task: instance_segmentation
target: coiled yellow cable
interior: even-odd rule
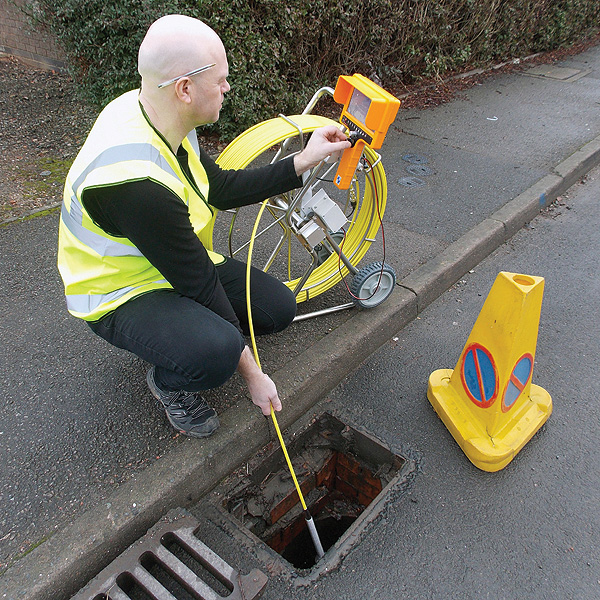
[[[217,159],[217,163],[224,169],[243,169],[263,153],[287,139],[299,135],[298,129],[288,121],[294,122],[305,135],[324,125],[339,125],[334,120],[318,115],[305,114],[273,119],[260,123],[244,132],[229,144]],[[380,221],[374,206],[375,199],[370,180],[365,187],[362,203],[354,214],[346,234],[343,251],[353,265],[357,265],[367,252],[379,229]],[[317,296],[337,284],[348,272],[345,266],[340,269],[337,255],[334,253],[313,271],[296,298],[298,302]],[[374,164],[372,175],[374,184],[378,190],[379,214],[383,218],[387,196],[387,182],[384,170],[376,152],[365,146],[365,155],[369,163]],[[294,291],[300,279],[285,282]],[[358,185],[355,181],[355,192],[359,195]],[[209,227],[214,227],[215,216]]]

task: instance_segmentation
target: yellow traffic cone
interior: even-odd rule
[[[552,410],[552,399],[546,390],[531,383],[544,285],[544,278],[504,272],[500,272],[496,279],[480,313],[454,370],[442,369],[434,371],[429,378],[428,397],[435,410],[471,462],[482,470],[493,472],[505,467],[548,418]]]

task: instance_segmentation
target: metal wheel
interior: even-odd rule
[[[332,182],[338,164],[325,164],[308,192],[306,187],[282,195],[270,198],[256,233],[252,264],[274,275],[294,291],[297,301],[301,302],[324,292],[340,281],[350,271],[339,259],[339,247],[353,268],[360,261],[375,238],[384,212],[387,192],[385,174],[375,152],[367,148],[365,154],[367,170],[356,174],[349,190],[338,190]],[[332,120],[315,115],[305,114],[266,121],[243,133],[226,148],[217,160],[222,168],[237,169],[266,164],[300,151],[311,132],[326,124],[337,124]],[[247,251],[259,206],[251,206],[218,214],[213,232],[214,250],[223,252],[224,247],[229,247],[229,255],[243,261],[247,260]],[[348,219],[342,231],[326,231],[326,237],[312,246],[297,233],[310,218],[302,204],[308,193],[316,194],[322,188]]]
[[[386,300],[393,291],[396,281],[396,277],[394,269],[385,263],[378,261],[370,264],[362,268],[354,277],[350,289],[354,303],[362,308],[372,308],[379,305]]]

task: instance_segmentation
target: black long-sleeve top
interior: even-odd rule
[[[216,270],[205,248],[193,231],[187,207],[175,194],[159,183],[149,180],[142,180],[118,185],[86,190],[82,199],[85,209],[96,224],[109,234],[129,239],[173,287],[176,291],[202,304],[240,328],[238,320],[218,278]],[[295,173],[292,157],[267,166],[245,170],[222,170],[201,147],[200,158],[209,180],[209,204],[220,210],[249,205],[300,186],[302,181]],[[182,167],[191,178],[187,153],[181,146],[176,155]]]

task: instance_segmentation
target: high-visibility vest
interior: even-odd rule
[[[200,161],[198,143],[194,130],[185,138],[182,145],[188,154],[188,162],[194,181],[187,177],[167,142],[151,125],[138,100],[139,90],[133,90],[117,98],[102,111],[69,171],[65,185],[59,232],[58,267],[64,283],[68,311],[75,316],[90,321],[96,321],[130,299],[152,290],[172,287],[156,269],[127,238],[113,236],[94,224],[82,203],[82,195],[86,189],[148,179],[160,183],[175,194],[187,205],[192,227],[216,265],[225,259],[212,251],[212,226],[208,227],[215,211],[207,204],[209,186],[206,173]]]

